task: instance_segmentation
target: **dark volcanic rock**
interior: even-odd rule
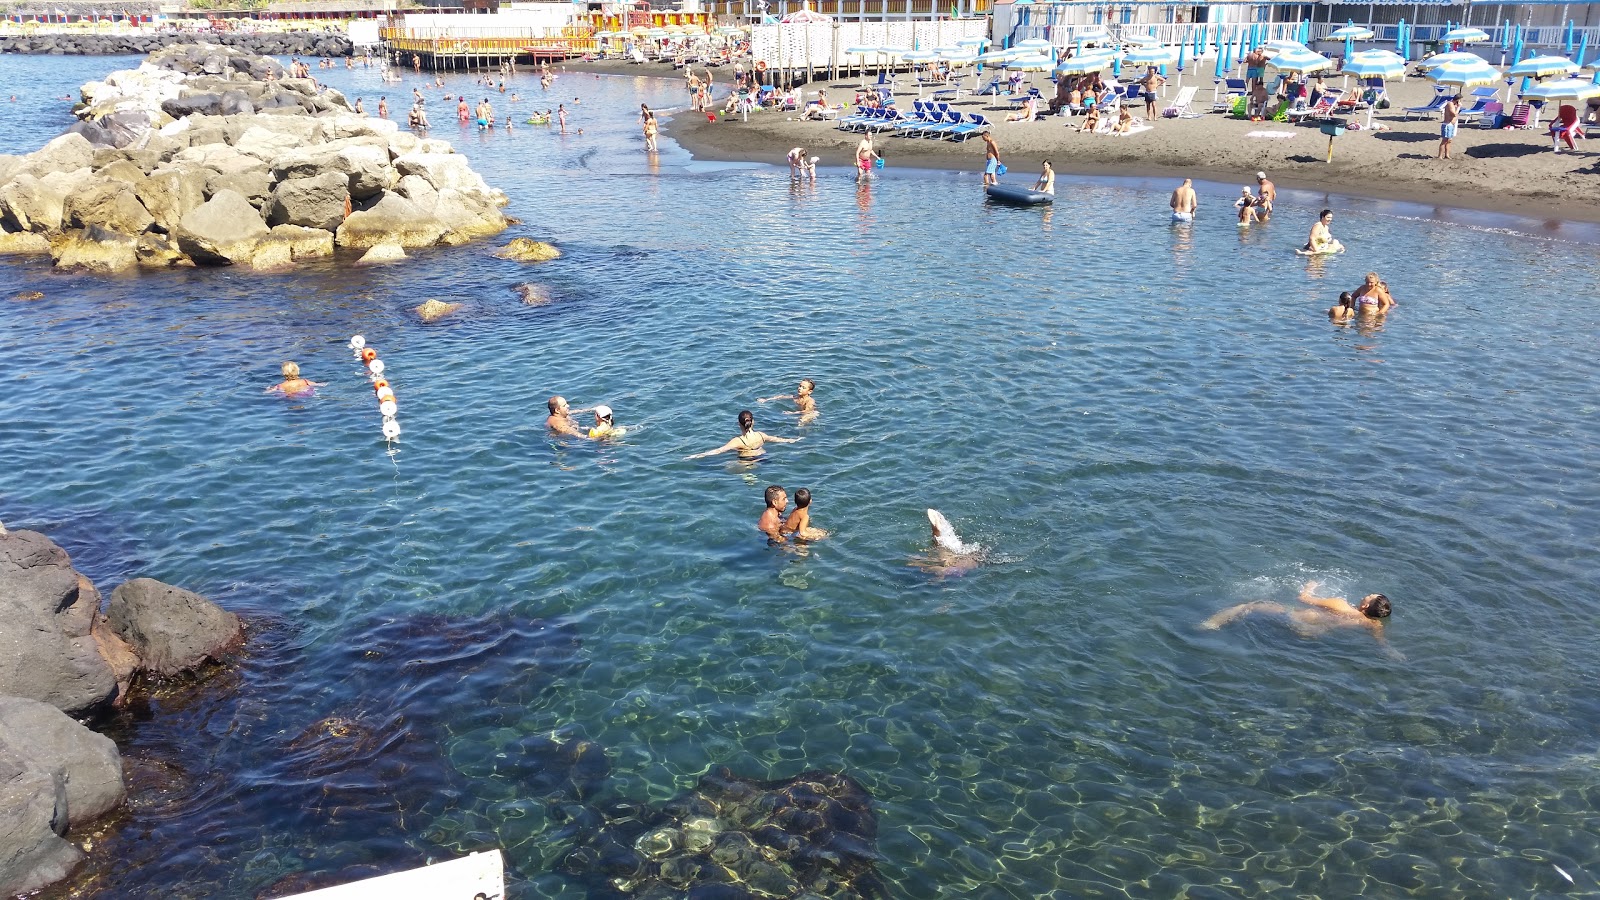
[[[92,633],[99,606],[99,595],[92,584],[73,570],[66,552],[42,535],[25,530],[0,534],[0,695],[18,696],[45,702],[68,712],[82,712],[110,702],[117,694],[117,676],[100,652]]]
[[[141,660],[141,668],[155,675],[170,676],[195,668],[208,661],[217,659],[221,653],[237,643],[242,635],[240,618],[194,593],[147,578],[137,578],[117,587],[112,593],[107,613],[110,628],[128,643]]]

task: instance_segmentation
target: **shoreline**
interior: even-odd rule
[[[1515,216],[1555,229],[1564,222],[1600,224],[1600,207],[1588,199],[1600,181],[1600,150],[1551,153],[1544,130],[1512,131],[1463,127],[1455,143],[1456,158],[1446,161],[1432,159],[1438,144],[1438,120],[1386,118],[1395,109],[1423,101],[1432,90],[1429,81],[1390,84],[1394,107],[1376,120],[1389,130],[1374,133],[1353,131],[1335,140],[1333,163],[1324,162],[1328,140],[1315,126],[1245,122],[1209,112],[1197,119],[1161,120],[1152,131],[1126,137],[1081,135],[1066,123],[1078,120],[1053,118],[1029,123],[998,123],[994,133],[1008,167],[1020,175],[1049,159],[1058,174],[1159,179],[1191,178],[1224,185],[1254,184],[1254,172],[1265,170],[1280,189],[1332,193],[1364,199]],[[825,123],[801,121],[791,113],[757,112],[746,122],[734,117],[712,123],[699,116],[664,115],[662,131],[698,160],[780,164],[788,147],[803,146],[827,165],[846,165],[860,136]],[[892,166],[975,173],[982,172],[983,145],[887,136],[877,144]],[[674,71],[665,65],[611,62],[569,64],[570,71],[642,77],[671,77]],[[1000,118],[983,98],[965,98],[952,106]],[[850,96],[853,82],[816,83],[838,97]],[[1251,138],[1252,130],[1294,134],[1292,138]],[[1195,109],[1209,107],[1208,89],[1195,99]]]

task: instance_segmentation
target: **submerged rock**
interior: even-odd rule
[[[36,290],[24,290],[18,292],[13,295],[12,299],[19,301],[33,301],[43,299],[45,295],[41,292]],[[0,526],[0,534],[4,533],[3,526]]]
[[[392,242],[385,242],[373,246],[364,253],[357,263],[361,265],[375,265],[403,261],[408,258],[402,246]],[[422,312],[422,307],[418,307],[418,311]]]
[[[461,308],[462,303],[449,303],[434,299],[429,299],[414,309],[423,322],[433,322]]]
[[[550,292],[545,286],[532,283],[523,283],[515,286],[515,290],[523,303],[532,306],[538,306],[550,303],[552,299]]]
[[[563,254],[552,245],[527,238],[515,238],[494,255],[500,258],[514,261],[535,263],[557,259]]]

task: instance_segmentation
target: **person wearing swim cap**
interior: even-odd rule
[[[594,407],[595,425],[586,433],[589,438],[595,440],[602,440],[615,437],[619,437],[624,433],[624,429],[616,426],[613,421],[613,413],[610,407],[602,404]]]
[[[1392,658],[1403,660],[1403,656],[1387,645],[1384,634],[1384,621],[1392,612],[1391,600],[1381,593],[1368,594],[1356,605],[1341,597],[1319,597],[1314,594],[1320,582],[1310,581],[1301,588],[1298,598],[1306,607],[1292,610],[1277,602],[1259,601],[1237,605],[1214,615],[1201,624],[1202,629],[1213,630],[1252,614],[1266,614],[1284,617],[1295,631],[1303,637],[1315,637],[1334,628],[1365,628],[1371,633],[1384,652]]]
[[[696,459],[715,455],[732,450],[737,452],[742,459],[753,459],[762,455],[762,448],[765,442],[788,443],[798,442],[799,438],[782,438],[765,434],[753,429],[753,412],[742,409],[738,415],[738,423],[741,430],[740,434],[718,448],[689,456],[687,459]]]

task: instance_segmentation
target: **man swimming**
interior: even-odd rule
[[[1392,609],[1391,601],[1381,593],[1368,594],[1355,606],[1342,597],[1329,598],[1314,596],[1320,582],[1310,581],[1301,588],[1297,599],[1307,607],[1292,610],[1279,602],[1261,601],[1241,604],[1219,612],[1202,623],[1201,627],[1208,630],[1216,630],[1238,619],[1257,613],[1283,616],[1298,634],[1304,637],[1315,637],[1335,628],[1365,628],[1372,634],[1386,653],[1397,658],[1404,658],[1386,645],[1383,631],[1384,619],[1390,616]]]
[[[1302,248],[1302,252],[1311,253],[1326,253],[1343,252],[1344,246],[1331,235],[1330,226],[1334,216],[1330,209],[1323,209],[1310,231],[1307,244]]]
[[[1186,177],[1181,185],[1174,190],[1169,204],[1172,210],[1172,218],[1174,222],[1193,222],[1197,208],[1197,197],[1192,185],[1192,179]]]
[[[781,527],[782,532],[792,534],[799,541],[816,541],[827,537],[827,531],[811,527],[809,518],[810,510],[811,494],[807,488],[801,488],[796,491],[794,497],[795,511],[789,515]]]
[[[573,417],[575,411],[571,410],[566,400],[560,396],[552,396],[547,402],[549,413],[546,420],[547,428],[552,432],[563,435],[581,437],[585,436],[583,431]]]
[[[763,403],[781,400],[794,400],[797,408],[796,413],[800,416],[798,424],[807,424],[818,416],[818,412],[813,394],[815,387],[815,382],[811,379],[802,379],[799,383],[796,395],[781,395],[765,398],[758,398],[758,403]]]
[[[787,507],[788,499],[786,492],[781,486],[771,485],[765,489],[764,497],[766,508],[758,520],[758,529],[773,541],[782,542],[786,540],[782,528],[784,520],[783,513]]]
[[[748,410],[741,410],[737,418],[741,433],[718,448],[689,456],[687,459],[696,459],[715,455],[732,450],[737,452],[741,459],[753,459],[762,455],[762,448],[765,442],[788,443],[798,442],[799,438],[782,438],[765,434],[753,429],[753,413]]]

